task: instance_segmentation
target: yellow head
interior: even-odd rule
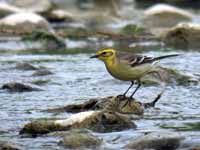
[[[110,62],[114,60],[116,56],[116,51],[113,49],[110,48],[106,49],[100,50],[95,53],[97,54],[89,58],[99,58],[97,59],[101,60],[106,63]]]

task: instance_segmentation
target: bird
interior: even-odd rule
[[[171,57],[179,56],[181,54],[172,54],[156,57],[151,57],[139,54],[130,53],[126,52],[119,52],[112,48],[106,48],[100,50],[96,52],[97,53],[89,58],[96,58],[104,62],[106,68],[110,75],[119,80],[126,81],[130,81],[131,83],[127,90],[121,95],[125,97],[128,92],[136,82],[137,86],[129,98],[132,99],[134,95],[138,90],[141,86],[141,79],[145,76],[151,73],[155,73],[158,72],[158,68],[159,69],[157,65],[155,65],[155,62],[160,60],[163,59]]]

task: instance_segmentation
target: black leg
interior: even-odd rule
[[[134,84],[133,80],[132,82],[131,80],[131,84],[128,88],[123,95],[125,97],[127,93],[131,88]]]
[[[132,98],[139,88],[140,88],[141,84],[140,80],[136,81],[138,82],[138,84],[136,88],[132,94],[131,94],[130,98]]]

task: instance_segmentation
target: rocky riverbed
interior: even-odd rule
[[[20,0],[8,0],[0,3],[0,119],[0,149],[35,150],[41,150],[46,149],[50,150],[79,149],[135,149],[139,150],[148,149],[171,149],[198,150],[200,141],[200,115],[199,106],[200,90],[199,86],[200,78],[200,56],[199,49],[200,15],[194,6],[190,5],[190,9],[186,8],[177,1],[176,5],[170,5],[176,3],[159,4],[155,3],[144,6],[139,1],[117,0],[84,2],[44,0],[37,3],[31,0],[24,1]],[[158,56],[168,54],[180,53],[180,56],[160,61],[160,74],[168,86],[160,99],[158,95],[162,91],[162,87],[157,83],[161,82],[156,74],[152,74],[142,80],[144,84],[131,102],[127,103],[128,97],[119,96],[129,87],[129,82],[122,82],[114,79],[107,73],[103,64],[96,60],[90,60],[89,57],[97,50],[103,47],[114,47],[122,51],[136,52],[152,56]]]

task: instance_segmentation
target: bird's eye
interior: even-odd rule
[[[101,53],[104,55],[107,53],[105,52]]]

